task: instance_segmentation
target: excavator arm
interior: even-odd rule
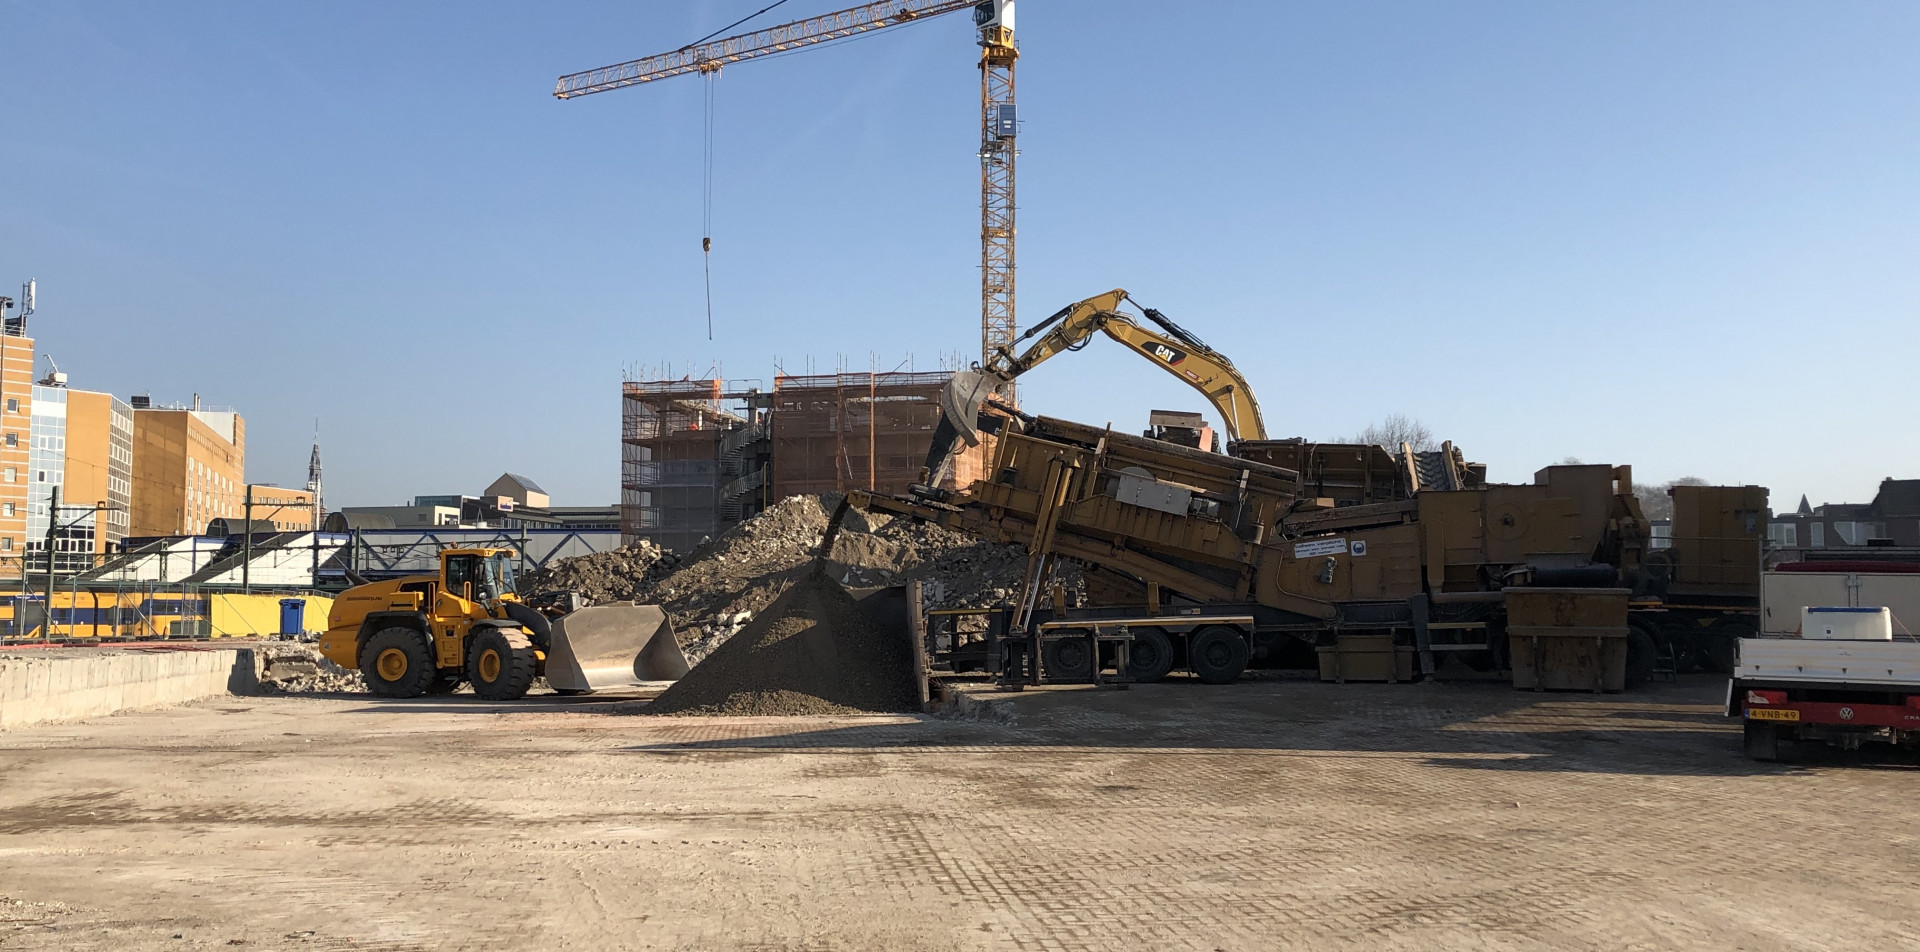
[[[1161,331],[1145,328],[1118,308],[1131,299],[1125,290],[1117,289],[1068,305],[1030,329],[1014,342],[1040,337],[1017,357],[1006,347],[999,348],[986,368],[956,374],[942,396],[943,414],[927,459],[927,487],[937,488],[958,440],[977,445],[976,422],[980,409],[1008,383],[1059,353],[1081,349],[1097,333],[1103,333],[1201,392],[1220,415],[1230,440],[1265,440],[1264,422],[1253,390],[1228,359],[1154,309],[1142,307],[1142,314]]]
[[[1125,290],[1118,289],[1069,305],[1029,330],[1019,341],[1044,333],[1042,337],[1016,358],[1002,348],[987,373],[1008,382],[1061,352],[1080,349],[1096,333],[1102,333],[1150,361],[1202,393],[1220,414],[1229,439],[1265,439],[1264,423],[1252,388],[1229,360],[1152,308],[1142,308],[1144,315],[1165,330],[1164,334],[1145,328],[1117,309],[1130,298]]]

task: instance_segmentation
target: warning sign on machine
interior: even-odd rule
[[[1322,539],[1296,543],[1293,547],[1293,557],[1298,558],[1306,558],[1348,553],[1348,542],[1344,537],[1333,539]]]

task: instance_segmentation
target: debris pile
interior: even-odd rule
[[[679,559],[652,541],[639,540],[620,548],[559,561],[545,569],[529,572],[519,585],[524,594],[552,591],[576,591],[589,605],[633,600],[655,580],[673,569]]]
[[[260,684],[265,691],[281,693],[333,693],[364,692],[366,688],[363,676],[357,671],[341,667],[326,658],[315,647],[299,644],[275,644],[262,647],[264,654]]]
[[[753,620],[807,572],[840,497],[836,494],[791,496],[690,553],[661,578],[636,583],[634,598],[660,604],[668,613],[689,660],[697,663]],[[1027,560],[1023,547],[984,542],[942,527],[850,511],[844,520],[826,571],[831,578],[851,587],[876,587],[923,580],[926,607],[989,606],[1012,600]]]
[[[912,711],[918,707],[910,647],[904,631],[894,630],[872,618],[843,586],[818,572],[807,572],[757,616],[655,700],[645,713],[766,716]]]

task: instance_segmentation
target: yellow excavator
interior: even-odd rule
[[[493,548],[450,548],[440,552],[438,573],[355,585],[335,599],[319,649],[331,662],[361,671],[372,694],[400,698],[452,693],[465,682],[484,700],[513,700],[525,695],[537,677],[544,676],[558,694],[580,694],[650,681],[675,680],[689,672],[689,664],[662,609],[656,605],[614,604],[575,608],[573,598],[542,600],[543,609],[532,608],[517,591],[514,550]]]
[[[1064,307],[1020,336],[1015,344],[1043,335],[1019,355],[1001,346],[986,366],[955,374],[941,395],[942,417],[936,428],[922,488],[929,491],[938,486],[958,441],[978,445],[980,411],[991,403],[1011,412],[1002,394],[1016,378],[1057,354],[1082,349],[1097,332],[1107,335],[1202,393],[1219,414],[1230,441],[1266,439],[1264,424],[1254,391],[1229,360],[1154,308],[1140,306],[1141,314],[1165,333],[1149,330],[1118,308],[1132,299],[1124,289],[1115,289]]]

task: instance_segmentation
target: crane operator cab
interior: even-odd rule
[[[982,36],[983,43],[990,41],[997,44],[1010,41],[1014,26],[1014,0],[985,0],[975,6],[973,12],[973,19]]]

